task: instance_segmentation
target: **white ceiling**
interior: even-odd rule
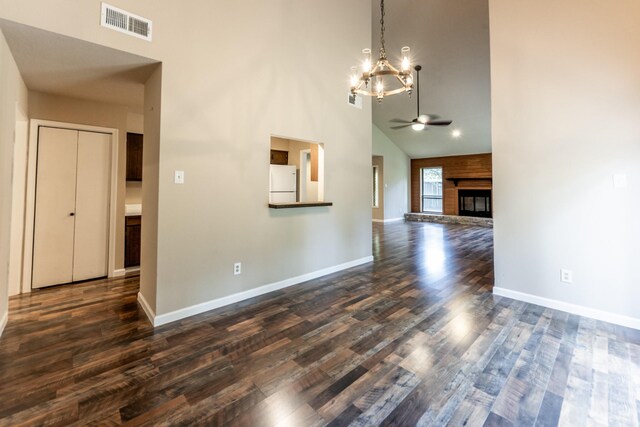
[[[69,37],[0,19],[0,25],[26,85],[30,90],[126,106],[141,109],[144,98],[144,84],[157,64],[157,61]]]
[[[421,65],[420,80],[420,112],[440,115],[442,119],[452,119],[454,124],[443,128],[432,127],[426,131],[417,132],[409,128],[393,131],[390,126],[399,125],[388,121],[394,118],[411,120],[416,117],[416,97],[403,94],[388,97],[380,104],[373,100],[373,123],[412,158],[428,157],[491,152],[490,68],[488,0],[395,0],[385,2],[385,42],[387,55],[392,64],[397,64],[401,47],[410,45],[414,65]],[[376,58],[379,50],[380,22],[380,0],[372,0],[372,20],[373,54]],[[459,129],[463,136],[456,140],[451,136],[452,129]]]

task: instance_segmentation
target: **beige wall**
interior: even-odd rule
[[[124,207],[126,195],[125,181],[126,167],[126,134],[128,126],[128,107],[101,103],[30,91],[29,96],[29,114],[32,119],[39,119],[112,128],[118,129],[119,142],[118,153],[118,185],[116,199],[116,236],[115,269],[122,269],[124,265]]]
[[[384,156],[374,155],[372,158],[372,166],[378,166],[378,203],[377,207],[372,207],[372,219],[382,221],[385,219],[384,216]],[[373,184],[371,187],[373,188]]]
[[[128,111],[127,114],[127,132],[137,133],[142,134],[144,133],[144,113],[139,113]]]
[[[145,111],[144,128],[143,159],[142,201],[144,218],[141,227],[141,248],[140,291],[149,307],[153,312],[157,312],[157,273],[158,269],[159,201],[159,163],[161,138],[160,129],[162,94],[162,66],[158,66],[145,84],[145,93],[144,107]]]
[[[16,107],[21,111],[27,111],[28,93],[2,32],[0,32],[0,335],[8,315],[8,274],[10,240],[12,221],[12,185],[14,142],[14,133],[16,122]]]
[[[289,140],[287,139],[282,138],[278,137],[271,137],[271,149],[275,150],[288,151],[289,151]]]
[[[640,270],[636,267],[640,246],[640,196],[640,48],[640,2],[633,0],[600,1],[564,0],[545,2],[534,0],[490,0],[495,228],[495,270],[497,287],[561,303],[601,311],[617,321],[634,319],[636,327],[640,327]],[[629,185],[625,188],[613,188],[614,174],[625,174]],[[573,270],[573,284],[560,282],[561,268]]]
[[[370,2],[364,0],[311,2],[269,1],[254,0],[242,2],[199,0],[185,4],[163,0],[122,0],[117,6],[154,20],[154,40],[150,43],[99,27],[100,0],[89,0],[81,2],[24,0],[18,5],[12,0],[0,0],[0,14],[6,18],[162,61],[161,99],[158,162],[157,275],[145,274],[147,263],[143,245],[142,294],[157,287],[156,310],[160,314],[370,256],[371,252],[370,168],[371,162],[371,107],[368,101],[362,110],[353,109],[345,102],[348,85],[345,77],[361,49],[370,44]],[[270,134],[325,143],[325,198],[335,205],[324,209],[271,210],[267,208]],[[148,184],[144,182],[143,206],[144,212],[143,239],[149,236]],[[173,185],[173,170],[185,170],[185,185]],[[233,276],[233,262],[243,262],[243,274]],[[148,109],[145,105],[145,157],[148,139]],[[78,25],[77,16],[84,17],[83,25]]]
[[[378,219],[391,220],[400,219],[404,218],[404,214],[409,211],[410,158],[401,150],[383,133],[373,124],[373,154],[378,155],[383,157],[384,171],[384,178],[381,184],[381,190],[384,195],[384,209],[382,218]]]

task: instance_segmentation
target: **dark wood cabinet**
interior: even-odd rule
[[[143,135],[135,133],[127,133],[127,143],[126,174],[126,181],[142,181],[143,153]]]
[[[125,257],[124,264],[125,268],[140,266],[141,231],[141,216],[127,216],[125,219]]]
[[[288,151],[280,150],[271,150],[270,164],[281,165],[288,165]]]

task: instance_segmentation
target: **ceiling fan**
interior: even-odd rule
[[[415,66],[416,74],[416,87],[417,109],[417,117],[411,120],[393,119],[389,122],[400,123],[404,124],[397,126],[392,126],[391,129],[401,129],[411,126],[415,131],[428,130],[429,126],[447,126],[451,124],[452,120],[438,120],[440,116],[431,114],[427,115],[420,115],[420,105],[419,96],[420,90],[419,77],[419,73],[422,68],[419,64]]]

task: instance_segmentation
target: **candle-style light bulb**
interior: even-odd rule
[[[356,66],[352,66],[351,69],[351,78],[350,76],[351,86],[352,88],[356,88],[358,86],[359,76],[358,78],[357,68]]]
[[[403,72],[407,72],[410,71],[411,67],[410,56],[410,47],[406,46],[401,48],[401,56],[402,60],[401,67]]]
[[[378,103],[381,103],[384,96],[384,85],[381,77],[378,77],[376,81],[376,94]]]
[[[364,58],[362,68],[364,73],[369,73],[371,70],[372,65],[371,62],[371,49],[366,48],[368,49],[363,49],[362,54],[363,52]]]
[[[407,86],[412,86],[413,84],[413,78],[411,74],[410,74],[406,77],[405,81]]]

